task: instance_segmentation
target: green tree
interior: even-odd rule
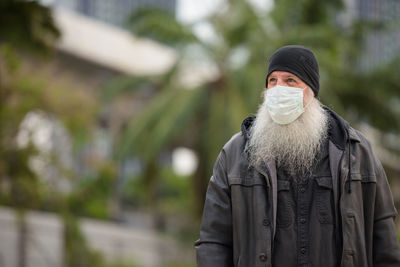
[[[41,5],[36,1],[8,0],[2,0],[0,3],[0,44],[5,42],[15,47],[35,52],[47,52],[53,45],[55,40],[59,37],[60,33],[55,24],[50,9]]]
[[[34,1],[33,2],[5,0],[0,2],[0,92],[0,178],[3,184],[7,183],[11,189],[7,192],[3,192],[2,197],[10,204],[19,210],[18,214],[19,242],[19,249],[18,266],[22,267],[26,266],[26,259],[27,233],[26,224],[24,216],[26,208],[31,208],[36,206],[40,197],[39,198],[40,187],[38,181],[28,165],[28,161],[29,155],[32,155],[32,148],[21,150],[16,148],[14,137],[18,128],[19,117],[21,113],[15,113],[16,109],[22,108],[18,104],[19,99],[15,99],[15,94],[12,89],[12,81],[9,76],[13,74],[16,70],[18,62],[13,55],[13,50],[11,46],[37,51],[44,52],[58,36],[59,33],[53,22],[49,9],[43,7]],[[22,91],[29,88],[23,88]],[[30,93],[26,91],[23,93]]]

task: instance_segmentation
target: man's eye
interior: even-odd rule
[[[270,77],[269,82],[275,82],[277,80],[275,78],[271,78]]]
[[[290,78],[289,77],[287,81],[290,82],[296,82],[294,79]]]

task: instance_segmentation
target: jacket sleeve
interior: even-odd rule
[[[200,231],[200,238],[195,242],[195,246],[197,255],[197,267],[233,267],[232,242],[232,222],[231,207],[230,188],[227,180],[224,151],[222,151],[219,156],[215,164],[212,177],[211,178],[207,190]]]
[[[395,208],[393,199],[386,175],[380,162],[376,160],[377,169],[376,173],[377,179],[377,183],[375,203],[373,242],[373,257],[374,267],[391,267],[400,266],[400,245],[394,221],[394,219],[397,213]]]

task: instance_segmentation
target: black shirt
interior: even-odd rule
[[[328,139],[322,145],[311,175],[291,175],[282,168],[277,169],[278,200],[276,233],[274,241],[273,252],[273,267],[290,267],[294,266],[309,267],[317,267],[322,266],[326,267],[337,266],[337,251],[335,239],[335,231],[334,204],[332,186],[332,179],[329,162]]]

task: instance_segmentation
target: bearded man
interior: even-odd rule
[[[381,164],[374,155],[366,138],[330,109],[317,100],[319,89],[319,75],[318,62],[312,51],[302,46],[285,46],[276,51],[270,58],[263,103],[259,109],[256,117],[250,117],[244,120],[241,133],[236,134],[223,148],[216,162],[207,191],[199,239],[195,245],[197,252],[197,263],[199,267],[264,267],[268,266],[281,267],[386,266],[400,266],[400,249],[394,221],[396,211],[387,179]]]

